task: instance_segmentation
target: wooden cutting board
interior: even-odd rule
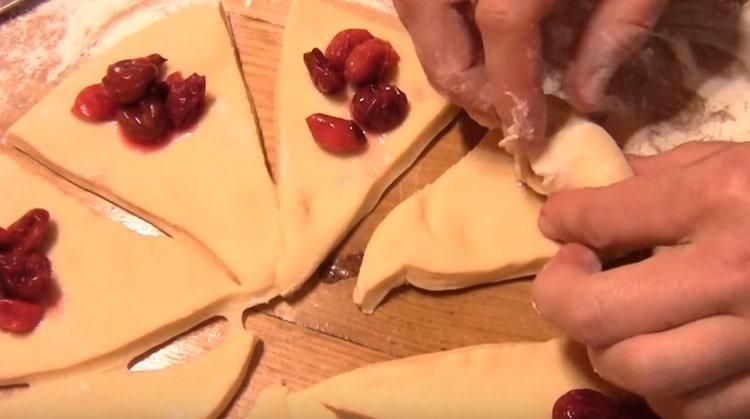
[[[351,278],[331,283],[321,274],[313,278],[293,298],[250,309],[245,314],[245,326],[257,333],[262,342],[255,354],[249,378],[224,416],[243,418],[253,405],[259,392],[277,380],[282,380],[293,389],[300,389],[337,374],[378,361],[490,342],[545,340],[559,333],[538,317],[531,305],[529,281],[521,281],[454,292],[432,293],[405,288],[396,292],[371,316],[363,315],[351,301],[355,279]],[[284,26],[289,0],[256,0],[247,8],[242,0],[225,0],[246,80],[257,110],[269,161],[273,169],[276,158],[277,131],[274,119],[274,88]],[[415,165],[390,188],[374,212],[362,221],[334,253],[332,259],[344,260],[363,251],[372,231],[391,209],[415,191],[435,180],[442,172],[460,159],[483,136],[484,130],[462,115],[444,131],[423,154]],[[216,345],[228,328],[225,322],[216,321],[207,323],[138,359],[133,368],[150,369],[182,362]],[[14,111],[0,115],[0,134],[39,97],[51,87],[50,83],[40,83],[35,91],[26,91]],[[6,98],[21,96],[10,86],[1,86]]]

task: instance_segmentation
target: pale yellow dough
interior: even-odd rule
[[[574,113],[557,99],[549,99],[549,138],[544,148],[530,151],[527,156],[530,170],[522,170],[524,182],[537,192],[544,195],[567,189],[607,186],[632,176],[633,172],[618,145],[610,135],[600,126]]]
[[[233,45],[218,3],[200,4],[164,19],[123,40],[105,52],[87,62],[62,82],[9,130],[7,138],[10,143],[74,182],[110,200],[152,223],[177,238],[193,237],[212,253],[244,287],[253,302],[262,302],[274,295],[273,272],[281,243],[275,194],[265,163],[253,112],[237,62]],[[119,60],[147,55],[158,52],[170,60],[166,63],[166,72],[179,70],[186,76],[195,72],[206,76],[208,104],[205,116],[192,132],[181,136],[161,150],[145,153],[126,146],[120,136],[115,123],[91,124],[80,121],[69,113],[74,100],[83,87],[101,81],[108,65]]]
[[[368,366],[329,379],[304,390],[290,393],[283,387],[273,387],[263,392],[249,418],[336,418],[334,411],[346,412],[356,417],[383,418],[473,418],[477,417],[527,419],[549,418],[555,401],[569,390],[584,388],[599,390],[616,398],[618,394],[594,374],[588,362],[585,349],[565,341],[555,340],[544,343],[521,343],[484,345],[402,359]]]
[[[409,36],[396,19],[371,10],[332,0],[298,0],[292,2],[285,30],[277,90],[277,120],[280,131],[279,172],[279,188],[282,232],[284,240],[283,253],[277,268],[277,281],[284,294],[292,292],[308,278],[349,229],[373,208],[388,185],[410,165],[429,142],[455,115],[456,110],[431,87],[421,68]],[[394,81],[409,97],[410,111],[403,125],[385,135],[370,135],[367,151],[359,155],[343,157],[330,154],[319,148],[312,138],[305,120],[311,114],[320,112],[349,119],[348,107],[352,92],[335,98],[328,98],[317,91],[310,80],[302,59],[303,54],[316,47],[324,49],[337,32],[351,28],[366,28],[374,35],[391,42],[401,58],[398,74]]]
[[[430,290],[447,290],[522,277],[535,274],[560,246],[546,238],[537,229],[537,218],[543,202],[541,197],[519,183],[513,159],[496,146],[501,137],[498,132],[490,132],[474,150],[432,184],[398,205],[376,229],[366,249],[353,298],[363,311],[371,313],[391,290],[407,282],[417,287]],[[540,176],[530,175],[525,178],[535,189],[545,193],[568,188],[608,185],[631,176],[632,172],[616,143],[602,128],[569,112],[553,107],[550,141],[544,151],[531,157],[531,166]]]
[[[85,195],[70,185],[25,162],[24,167],[4,153],[0,153],[0,179],[4,179],[2,204],[0,208],[0,225],[7,226],[31,208],[44,208],[50,212],[55,234],[48,253],[61,296],[59,303],[47,312],[43,321],[31,334],[21,336],[0,332],[0,381],[0,385],[17,383],[35,379],[36,375],[67,369],[147,343],[159,343],[211,316],[212,312],[239,291],[239,287],[204,254],[166,236],[152,237],[139,235],[108,219],[106,211],[94,209]]]
[[[0,417],[11,419],[56,417],[63,418],[191,418],[200,419],[217,417],[230,402],[246,374],[255,340],[251,333],[239,331],[231,335],[216,349],[184,364],[162,370],[139,372],[130,372],[122,365],[110,370],[102,370],[32,385],[30,389],[12,397],[0,399]]]

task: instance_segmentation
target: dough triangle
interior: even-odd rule
[[[229,336],[216,349],[184,364],[154,371],[132,372],[121,366],[117,369],[95,371],[32,385],[30,389],[16,395],[0,400],[0,416],[6,419],[39,418],[51,416],[73,418],[77,417],[104,418],[193,418],[200,419],[217,417],[230,402],[247,372],[255,340],[252,334],[242,331]]]
[[[0,385],[20,383],[43,373],[49,373],[96,361],[115,352],[123,352],[134,346],[161,342],[211,316],[213,311],[237,293],[240,287],[203,253],[165,236],[150,236],[138,234],[111,220],[111,206],[101,206],[101,199],[95,207],[91,197],[32,163],[12,159],[4,152],[0,152],[0,178],[5,180],[0,208],[0,225],[7,226],[32,208],[44,208],[50,212],[55,234],[48,253],[56,283],[60,289],[60,301],[47,311],[41,324],[30,334],[21,336],[0,332],[0,381]]]
[[[176,238],[191,237],[206,247],[243,285],[253,301],[262,302],[273,296],[273,272],[280,245],[276,198],[271,179],[267,171],[255,119],[237,63],[234,49],[218,3],[198,5],[157,22],[122,41],[84,64],[55,88],[8,131],[7,138],[11,144],[75,183],[104,197],[155,225]],[[207,106],[204,116],[191,133],[183,135],[159,151],[141,152],[125,145],[114,123],[92,124],[79,121],[69,111],[77,94],[83,87],[100,81],[108,65],[122,59],[144,56],[152,53],[158,53],[168,58],[166,72],[181,71],[186,75],[194,72],[207,76]]]
[[[277,268],[277,281],[284,294],[290,293],[303,283],[351,228],[372,210],[386,188],[414,162],[420,152],[453,117],[456,110],[432,88],[422,70],[409,37],[396,18],[340,1],[298,0],[292,2],[285,30],[277,91],[277,121],[280,131],[278,182],[282,231],[284,240],[283,253]],[[302,59],[303,54],[316,47],[324,49],[337,32],[350,28],[365,28],[374,35],[391,42],[401,58],[398,74],[394,81],[406,94],[410,102],[410,111],[404,123],[393,131],[382,136],[370,135],[368,149],[360,155],[342,157],[329,154],[319,148],[313,140],[306,124],[305,117],[318,112],[348,118],[351,92],[333,99],[327,98],[316,90],[310,80]]]
[[[537,226],[537,219],[544,199],[517,181],[515,160],[497,146],[501,136],[499,132],[490,132],[479,145],[434,183],[399,204],[376,229],[366,249],[353,297],[355,303],[368,313],[372,312],[391,290],[406,283],[428,290],[449,290],[534,275],[557,251],[560,245],[543,237]],[[611,137],[600,127],[567,111],[557,108],[551,119],[551,133],[548,146],[531,158],[530,165],[540,176],[527,172],[526,179],[535,189],[545,193],[568,188],[607,185],[631,176],[632,172],[623,155]]]
[[[337,418],[335,411],[350,413],[352,417],[391,418],[438,417],[455,418],[472,417],[523,418],[546,418],[550,416],[555,401],[570,389],[589,388],[612,394],[612,389],[594,374],[588,362],[585,349],[564,341],[555,340],[543,343],[514,343],[483,345],[413,357],[367,366],[329,379],[304,390],[290,393],[282,387],[272,388],[263,392],[249,418]]]

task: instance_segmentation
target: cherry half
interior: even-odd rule
[[[206,94],[206,77],[194,73],[186,79],[182,79],[181,73],[177,72],[169,76],[166,81],[168,88],[168,94],[166,102],[166,111],[172,126],[175,129],[183,129],[189,126],[198,119],[201,114]]]
[[[355,29],[342,30],[332,39],[325,51],[325,56],[335,70],[339,72],[343,72],[344,67],[349,56],[353,49],[362,43],[375,37],[370,32],[364,29]]]
[[[163,100],[156,95],[150,95],[134,105],[118,110],[117,115],[117,121],[122,130],[124,135],[129,139],[139,143],[149,144],[158,140],[165,134],[168,128],[168,118],[166,105]]]
[[[617,419],[619,414],[617,405],[609,398],[605,395],[597,391],[589,389],[576,389],[566,393],[559,398],[553,406],[552,419]]]
[[[128,105],[133,104],[144,98],[149,89],[159,78],[161,67],[167,60],[158,54],[153,54],[146,57],[122,60],[110,65],[105,76],[102,80],[102,83],[112,95],[115,101],[121,105]]]
[[[385,80],[388,77],[393,74],[400,60],[400,58],[389,42],[378,38],[374,38],[365,41],[353,48],[346,61],[344,69],[344,76],[346,80],[354,84],[363,84]]]
[[[341,71],[334,68],[320,49],[316,48],[311,51],[303,55],[303,59],[309,74],[316,88],[323,94],[334,94],[340,92],[345,86],[345,81]]]
[[[36,328],[41,321],[44,313],[43,309],[40,305],[21,301],[4,298],[0,300],[0,330],[18,334],[25,334],[30,332]]]
[[[94,84],[83,89],[78,95],[71,110],[73,114],[84,121],[95,122],[109,121],[114,119],[118,108],[118,104],[114,99],[110,92],[101,84]]]
[[[319,113],[309,116],[306,120],[309,128],[316,143],[323,149],[334,154],[350,154],[361,150],[366,146],[367,140],[361,128],[353,121],[343,119]]]
[[[356,92],[353,98],[350,106],[352,115],[355,121],[365,130],[377,132],[384,132],[392,130],[402,123],[406,117],[408,110],[408,100],[405,94],[394,85],[386,84],[378,84],[362,87]]]

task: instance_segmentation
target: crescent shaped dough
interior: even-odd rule
[[[54,417],[69,418],[81,417],[102,418],[190,418],[201,419],[217,417],[229,403],[246,375],[255,341],[252,334],[242,331],[229,336],[216,349],[186,363],[162,370],[138,372],[131,372],[124,368],[113,370],[96,371],[32,385],[30,389],[0,400],[0,417],[11,419]]]
[[[414,162],[418,155],[435,136],[458,112],[431,87],[420,65],[409,36],[395,17],[341,1],[298,0],[292,2],[286,25],[277,88],[277,120],[279,128],[279,167],[278,184],[283,243],[283,251],[277,267],[277,282],[284,295],[290,294],[310,277],[330,251],[356,223],[372,210],[387,187]],[[330,98],[318,92],[312,84],[302,61],[303,54],[315,48],[325,48],[336,33],[347,28],[365,28],[374,35],[390,42],[401,57],[398,73],[392,82],[405,92],[410,102],[410,111],[402,125],[383,135],[368,134],[368,148],[360,154],[349,156],[336,156],[323,151],[313,140],[305,121],[305,117],[318,112],[348,118],[351,89],[343,95]]]
[[[449,290],[534,275],[560,247],[542,235],[537,228],[537,218],[543,202],[541,197],[519,184],[514,160],[496,145],[502,136],[497,132],[490,132],[479,145],[434,183],[407,199],[394,209],[376,229],[366,249],[353,297],[354,301],[365,313],[371,313],[391,290],[407,282],[417,287],[429,290]],[[549,144],[543,151],[530,157],[530,166],[540,176],[534,175],[528,169],[520,171],[528,184],[543,193],[569,188],[607,185],[631,176],[632,172],[616,143],[601,127],[553,104]]]
[[[427,417],[465,418],[478,417],[517,418],[549,418],[555,401],[569,390],[587,388],[598,390],[617,397],[617,393],[596,376],[589,365],[585,349],[559,339],[544,343],[510,343],[475,346],[370,365],[329,379],[304,390],[290,393],[283,387],[273,387],[262,393],[249,418],[338,418],[337,412],[347,412],[343,417],[374,418],[381,419]]]

